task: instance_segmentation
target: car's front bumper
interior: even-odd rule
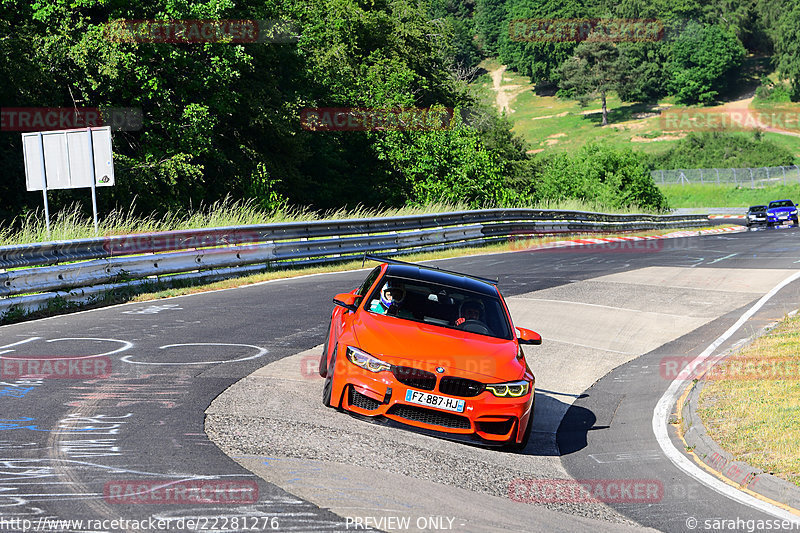
[[[390,371],[374,373],[351,367],[341,385],[341,407],[349,412],[374,419],[382,418],[396,425],[408,426],[451,439],[493,445],[502,445],[522,441],[524,437],[520,428],[528,428],[528,419],[532,414],[531,409],[534,391],[532,385],[526,395],[519,397],[497,397],[487,390],[474,397],[461,397],[439,392],[438,384],[434,390],[424,390],[401,384]],[[463,412],[454,412],[432,407],[427,407],[404,401],[410,389],[464,401]]]

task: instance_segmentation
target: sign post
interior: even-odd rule
[[[89,165],[92,198],[93,214],[93,221],[96,236],[98,233],[98,220],[96,194],[96,173],[94,164]],[[89,161],[94,161],[94,156],[93,135],[91,127],[86,127],[87,132],[89,156]]]
[[[40,131],[38,135],[40,151],[41,151],[41,162],[42,186],[44,206],[46,225],[47,236],[50,237],[50,230],[49,209],[47,193],[46,172],[44,152],[44,143],[42,134]]]

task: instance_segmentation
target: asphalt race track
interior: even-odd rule
[[[22,531],[24,527],[64,531],[320,531],[358,529],[353,517],[398,515],[416,508],[424,530],[614,531],[629,530],[689,531],[691,522],[717,518],[768,519],[773,516],[739,503],[693,479],[666,458],[652,431],[653,410],[671,381],[658,374],[662,358],[701,353],[772,287],[800,268],[800,230],[784,229],[658,241],[659,246],[633,250],[589,246],[567,251],[527,251],[445,260],[440,265],[478,275],[498,276],[516,323],[543,333],[544,345],[525,350],[537,380],[535,435],[527,450],[519,454],[486,450],[363,422],[319,406],[319,382],[302,369],[323,339],[333,295],[358,285],[365,271],[310,276],[223,291],[107,308],[0,328],[3,409],[0,424],[0,530]],[[508,489],[520,480],[563,479],[652,480],[664,489],[658,498],[644,502],[597,504],[528,501]],[[97,375],[57,379],[19,379],[12,374],[16,362],[69,356],[76,361],[98,361],[80,368]],[[775,295],[720,350],[800,306],[800,282],[793,282]],[[403,530],[402,523],[370,523],[383,530]],[[332,478],[342,484],[336,492],[324,491]],[[348,482],[360,486],[348,504]],[[54,527],[53,520],[84,520]],[[214,441],[206,436],[206,421]]]

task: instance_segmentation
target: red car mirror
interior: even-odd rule
[[[518,341],[520,344],[535,345],[542,345],[542,340],[541,335],[531,330],[517,327],[518,335]]]

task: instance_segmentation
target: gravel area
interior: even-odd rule
[[[367,466],[378,474],[388,472],[508,499],[509,487],[514,480],[569,479],[557,456],[537,454],[534,444],[523,453],[514,453],[472,446],[417,434],[410,431],[382,426],[325,408],[321,404],[322,379],[317,376],[302,376],[301,368],[320,351],[316,349],[270,364],[233,385],[216,399],[206,412],[206,433],[224,452],[233,457],[242,456],[285,457]],[[604,504],[535,504],[548,509],[619,524],[635,524]]]

